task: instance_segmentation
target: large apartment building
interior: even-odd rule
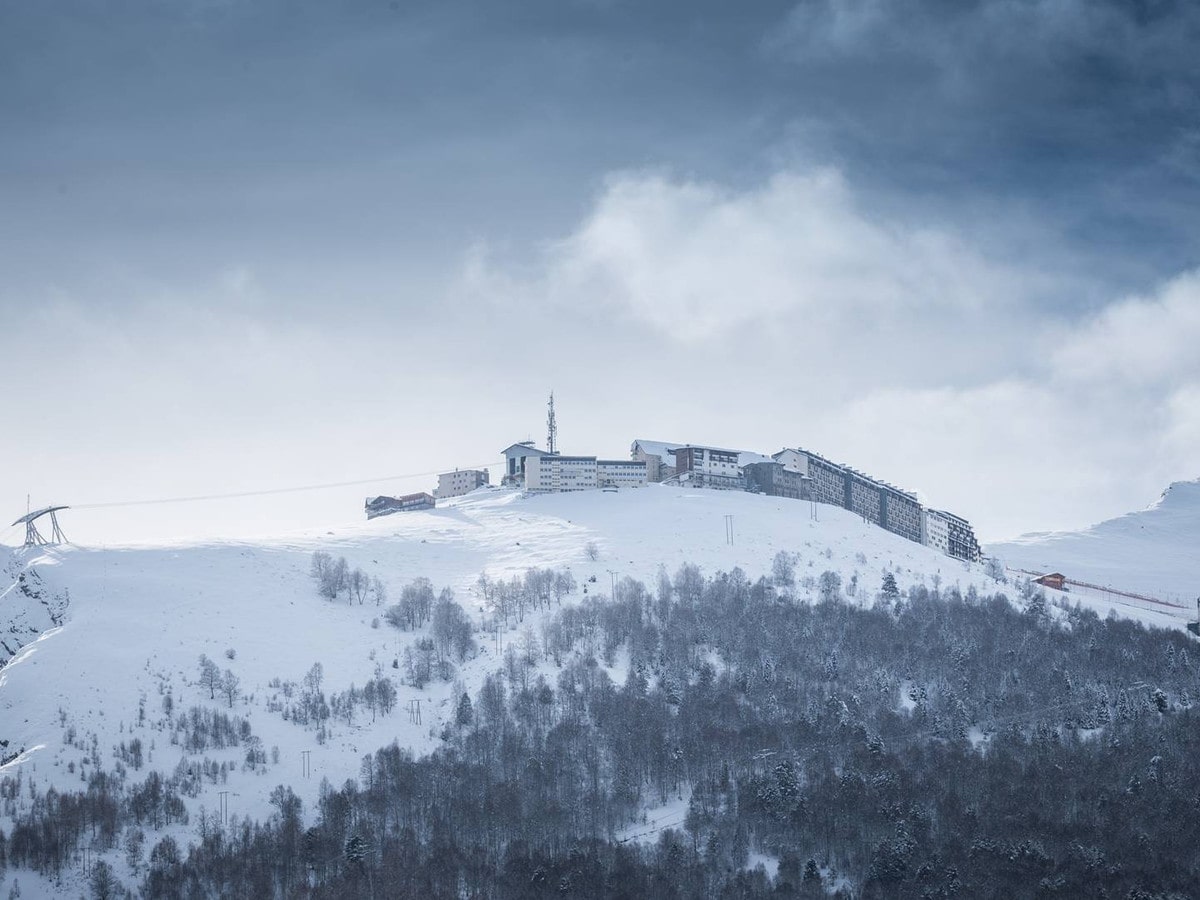
[[[840,506],[861,515],[866,520],[915,542],[921,542],[921,506],[916,496],[851,468],[831,461],[811,451],[789,448],[774,454],[772,458],[787,470],[795,472],[805,479],[811,492],[811,497],[818,502]]]
[[[639,487],[646,484],[648,480],[648,467],[646,462],[637,460],[597,460],[597,484],[599,488],[613,487],[617,488],[628,487]]]
[[[439,474],[436,492],[436,497],[440,499],[464,495],[478,488],[489,484],[489,474],[487,470],[479,470],[469,469]]]
[[[638,487],[646,483],[646,464],[640,461],[624,460],[600,460],[594,456],[566,456],[558,454],[548,455],[528,457],[525,462],[524,486],[527,491],[538,493],[589,490],[600,488],[619,488]]]
[[[526,459],[524,488],[531,492],[563,492],[593,489],[597,488],[597,458],[593,456],[567,456],[557,454],[553,455],[532,456]]]
[[[754,462],[743,467],[746,486],[746,490],[770,496],[809,500],[809,478],[777,462]]]
[[[743,489],[745,485],[742,468],[739,464],[740,452],[726,449],[689,445],[673,448],[676,464],[676,479],[682,484],[722,489]]]
[[[921,515],[921,543],[949,555],[949,522],[946,516],[938,510],[924,508]]]
[[[948,549],[949,555],[972,562],[980,561],[981,549],[971,526],[966,519],[945,511],[935,511],[947,519]]]

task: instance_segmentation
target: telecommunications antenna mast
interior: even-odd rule
[[[551,390],[548,403],[547,428],[547,440],[548,450],[551,455],[557,453],[557,440],[558,432],[554,404],[554,396]]]

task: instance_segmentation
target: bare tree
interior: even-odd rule
[[[231,670],[226,669],[224,673],[220,678],[220,688],[223,694],[227,698],[230,708],[239,695],[240,679]]]
[[[360,605],[363,605],[364,599],[370,587],[370,580],[362,569],[356,567],[350,574],[348,580],[349,594],[353,599],[357,599]]]
[[[401,597],[401,605],[410,609],[414,620],[415,627],[421,627],[429,617],[431,613],[435,597],[432,584],[427,578],[421,577],[416,579],[402,590]]]
[[[792,556],[785,551],[779,551],[774,557],[772,565],[772,575],[775,586],[782,589],[791,589],[795,584],[795,565]]]
[[[395,705],[397,697],[397,691],[392,681],[389,678],[381,677],[376,680],[376,697],[381,713],[385,715],[390,713]]]
[[[321,583],[326,573],[333,565],[333,559],[329,553],[322,551],[317,551],[313,553],[310,573],[312,577]]]
[[[199,660],[200,672],[200,683],[210,689],[210,699],[215,699],[215,694],[221,683],[221,678],[219,670],[215,663],[202,653]]]
[[[596,561],[599,557],[599,549],[597,545],[594,541],[590,541],[585,545],[584,550],[585,554],[590,561]]]
[[[454,600],[452,592],[447,589],[443,591],[434,609],[431,627],[431,634],[439,663],[445,661],[453,650],[460,662],[472,643],[470,621],[461,606]]]
[[[574,592],[576,588],[576,583],[574,578],[570,571],[566,570],[562,570],[555,575],[554,579],[553,590],[556,601],[561,605],[561,601],[563,597]]]
[[[344,556],[339,558],[332,568],[331,579],[331,584],[332,594],[330,599],[335,599],[342,590],[348,589],[349,585],[349,575],[350,573],[349,564]]]

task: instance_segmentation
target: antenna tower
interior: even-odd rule
[[[551,455],[557,453],[557,442],[558,432],[554,404],[554,396],[551,390],[548,403],[547,426],[547,440],[548,450]]]

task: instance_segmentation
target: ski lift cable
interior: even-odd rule
[[[151,499],[145,499],[69,505],[74,510],[114,508],[224,500],[277,495],[365,485],[439,475],[447,470],[441,470],[409,473],[371,478],[268,489]],[[490,464],[476,464],[456,467],[460,469],[484,469]]]

